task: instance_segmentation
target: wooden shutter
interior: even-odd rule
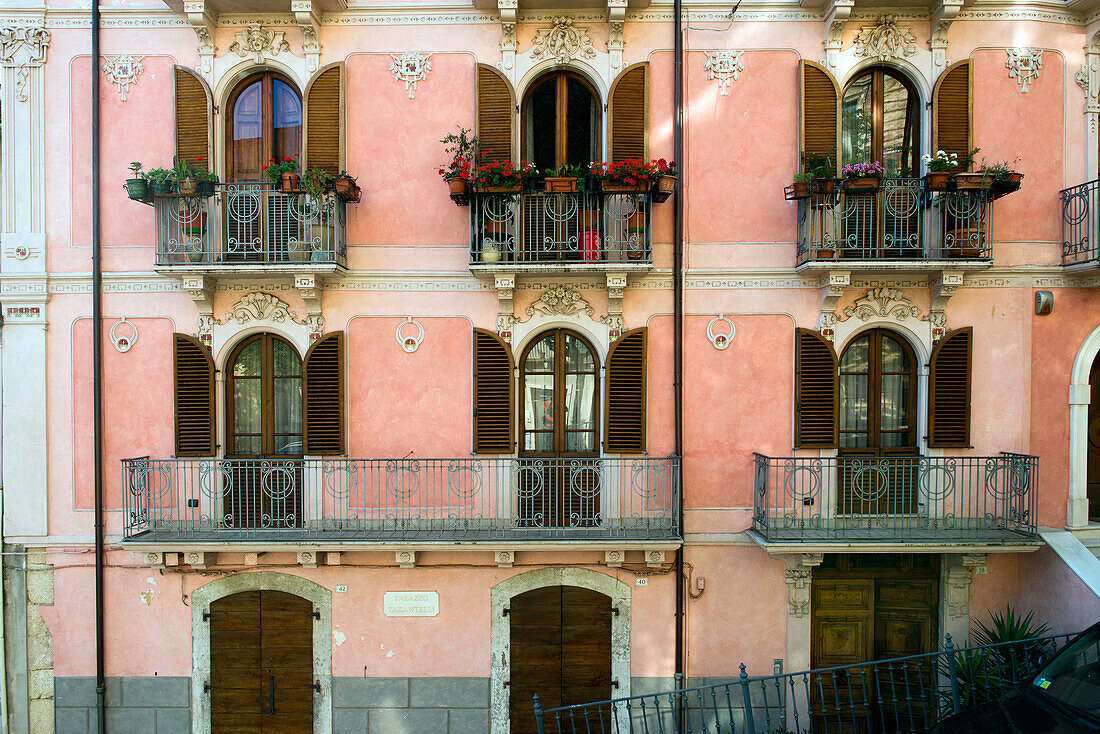
[[[613,84],[609,96],[609,134],[610,160],[614,163],[629,159],[646,159],[648,119],[648,61],[630,66],[620,74]]]
[[[175,136],[175,156],[193,165],[202,157],[208,170],[213,170],[210,159],[211,119],[211,101],[205,82],[194,72],[184,67],[174,66]]]
[[[948,68],[937,81],[933,97],[933,156],[939,149],[948,154],[956,154],[961,162],[966,158],[972,147],[971,94],[972,84],[971,62],[967,60],[955,64]]]
[[[343,168],[344,140],[344,69],[342,61],[325,67],[311,81],[307,87],[304,106],[304,160],[302,168],[320,168],[335,176],[339,174]]]
[[[832,344],[818,332],[800,328],[796,332],[795,399],[795,443],[797,448],[835,448],[837,444],[838,420],[837,411],[839,388],[838,361]]]
[[[173,353],[174,361],[175,452],[177,456],[213,456],[215,452],[214,376],[215,370],[213,360],[205,347],[193,336],[175,333]]]
[[[473,335],[473,422],[474,426],[473,453],[511,453],[514,449],[513,374],[513,360],[510,347],[495,333],[475,327]]]
[[[515,102],[510,84],[500,72],[488,65],[478,64],[476,74],[476,133],[481,151],[492,151],[489,155],[491,159],[512,159],[513,126],[515,117]]]
[[[800,167],[803,153],[808,152],[832,156],[835,165],[839,162],[840,110],[840,94],[839,87],[831,74],[820,65],[810,61],[800,61],[799,71],[800,77]]]
[[[615,343],[608,354],[606,367],[605,412],[606,434],[604,448],[610,452],[645,452],[646,437],[647,328],[637,328],[624,333]]]
[[[304,402],[303,421],[304,453],[308,455],[329,454],[344,454],[344,444],[343,331],[328,333],[314,343],[305,355],[303,369],[303,384]]]
[[[963,448],[970,446],[970,420],[972,356],[972,327],[952,331],[937,344],[930,357],[929,418],[929,446]]]

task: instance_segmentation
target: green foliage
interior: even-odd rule
[[[1034,616],[1034,612],[1030,612],[1025,616],[1018,615],[1011,605],[1007,605],[1003,612],[990,612],[990,625],[980,621],[976,622],[976,628],[971,631],[971,644],[976,645],[986,645],[1017,642],[1044,636],[1051,634],[1050,626],[1045,623],[1039,623]]]
[[[144,178],[143,165],[140,161],[130,162],[129,167],[132,173],[132,178]]]
[[[457,131],[449,134],[440,139],[447,157],[447,162],[438,170],[443,180],[449,180],[453,178],[461,178],[469,180],[471,170],[475,163],[480,160],[479,153],[480,145],[479,141],[472,131],[459,126]]]
[[[830,150],[829,154],[823,154],[811,152],[803,152],[802,159],[803,174],[808,175],[810,180],[822,178],[835,178],[835,165],[833,155],[834,151]]]
[[[321,198],[325,192],[331,189],[334,178],[325,169],[308,169],[302,175],[301,186],[307,195],[316,200]]]
[[[983,158],[981,165],[981,172],[995,181],[1005,180],[1010,176],[1018,173],[1018,165],[1020,160],[1018,157],[1011,161],[998,161],[990,163]]]
[[[149,184],[159,184],[173,181],[173,169],[157,168],[144,172],[143,176]]]

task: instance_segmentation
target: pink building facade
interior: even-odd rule
[[[96,60],[86,3],[15,1],[1,4],[3,501],[6,704],[11,731],[96,731],[97,617],[102,617],[106,716],[110,732],[312,731],[316,732],[532,732],[531,694],[555,705],[662,690],[693,681],[840,664],[937,649],[946,634],[966,640],[971,620],[1013,604],[1070,633],[1100,617],[1100,379],[1100,204],[1099,200],[1100,23],[1091,4],[973,4],[757,3],[747,8],[685,3],[679,66],[673,5],[647,2],[419,4],[333,0],[106,2]],[[520,190],[449,193],[437,170],[448,162],[440,138],[461,126],[476,131],[490,160],[532,161],[541,173]],[[680,173],[667,201],[655,185],[623,190],[581,176],[580,190],[551,190],[545,169],[638,158],[676,160]],[[170,168],[175,157],[218,174],[212,189],[127,197],[128,164]],[[286,157],[308,168],[357,176],[359,201],[262,182],[261,166]],[[932,182],[924,157],[940,151],[976,154],[977,181]],[[92,257],[97,215],[102,269],[101,376],[94,370]],[[106,534],[100,616],[95,593],[96,447]],[[845,164],[877,161],[886,171],[866,187],[833,181]],[[828,156],[829,180],[784,192],[816,155]],[[999,177],[997,162],[1025,175],[1018,189]],[[98,382],[103,430],[93,430]]]

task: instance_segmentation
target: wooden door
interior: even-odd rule
[[[860,578],[819,580],[815,578],[812,584],[811,665],[813,669],[857,664],[874,659],[874,580]],[[810,682],[814,730],[864,732],[870,717],[870,702],[874,698],[868,695],[869,671],[859,668],[814,675]]]
[[[1088,415],[1087,440],[1087,483],[1088,515],[1091,520],[1100,519],[1100,357],[1094,363],[1090,374],[1089,383],[1091,387],[1091,394]]]
[[[536,723],[533,714],[533,695],[539,695],[543,709],[607,700],[611,695],[611,599],[598,592],[576,587],[557,586],[536,589],[514,597],[510,603],[510,717],[512,734],[536,734]],[[605,713],[602,731],[610,731],[610,720]],[[599,732],[600,722],[592,720],[589,725]]]
[[[875,600],[874,659],[884,659],[918,655],[936,649],[935,618],[938,582],[933,579],[880,579],[876,581]],[[876,718],[885,722],[887,730],[902,732],[926,730],[935,720],[935,667],[930,659],[919,659],[899,663],[876,673],[876,700],[881,710]]]
[[[249,591],[223,598],[211,603],[210,629],[211,649],[211,734],[296,734],[313,731],[313,686],[312,603],[293,595],[276,591]]]

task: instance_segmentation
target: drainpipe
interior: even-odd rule
[[[94,500],[95,564],[94,584],[95,614],[96,694],[97,729],[99,734],[106,734],[106,694],[104,644],[104,608],[103,589],[104,561],[102,421],[102,323],[100,213],[100,74],[99,69],[100,47],[100,21],[99,0],[92,0],[92,71],[91,90],[92,98],[91,121],[92,148],[91,165],[92,219],[92,318],[93,384]]]
[[[683,153],[683,47],[682,0],[674,0],[674,79],[673,92],[674,112],[673,129],[674,155],[681,172],[681,181],[674,198],[674,246],[673,250],[674,316],[674,377],[675,453],[680,459],[680,496],[677,505],[677,522],[680,533],[684,533],[683,441],[683,382],[682,375],[683,353],[683,216],[684,204],[683,189],[686,178],[687,165]],[[677,687],[683,687],[686,667],[684,638],[685,614],[684,546],[677,551],[675,568],[676,592],[675,672]]]

